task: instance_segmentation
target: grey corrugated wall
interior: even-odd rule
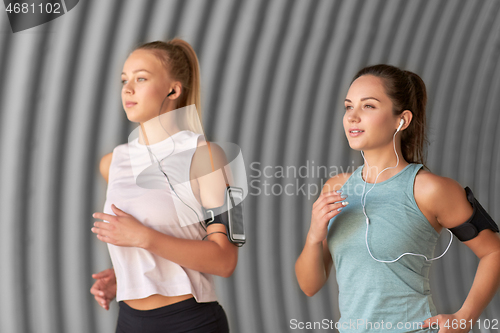
[[[328,179],[328,174],[310,174],[320,166],[327,166],[329,173],[360,165],[360,153],[349,150],[342,126],[342,102],[354,71],[368,64],[390,63],[419,73],[427,84],[429,94],[428,113],[429,135],[428,167],[435,173],[456,179],[464,186],[470,186],[493,218],[500,222],[500,130],[500,2],[496,0],[245,0],[132,0],[81,1],[74,9],[52,22],[13,35],[5,13],[0,15],[0,166],[1,180],[0,285],[0,332],[74,333],[113,332],[118,308],[115,302],[108,313],[96,305],[89,292],[92,273],[110,266],[107,248],[91,234],[92,212],[102,210],[106,186],[97,169],[102,156],[124,141],[134,126],[128,122],[120,105],[120,71],[129,51],[140,42],[181,36],[193,45],[201,60],[204,124],[210,140],[236,142],[242,149],[251,186],[246,202],[248,242],[241,250],[237,269],[230,279],[217,279],[218,294],[230,320],[232,332],[290,332],[289,320],[316,321],[326,318],[338,321],[336,285],[334,278],[315,296],[309,299],[298,289],[293,266],[304,242],[316,187]],[[478,260],[466,246],[456,241],[447,255],[433,264],[432,283],[434,299],[440,313],[458,311],[472,283]],[[500,299],[497,293],[481,319],[499,320]],[[294,179],[291,166],[309,172],[308,177]],[[447,233],[443,233],[436,254],[448,243]],[[284,185],[290,195],[276,195]],[[491,328],[480,332],[498,332]]]

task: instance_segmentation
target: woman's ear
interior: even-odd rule
[[[174,81],[170,87],[169,94],[173,91],[174,91],[169,97],[169,99],[174,100],[178,98],[182,93],[182,84],[178,81]]]
[[[411,111],[409,110],[405,110],[399,115],[400,119],[404,119],[404,123],[402,127],[401,126],[401,131],[407,128],[410,124],[413,117],[413,115]]]

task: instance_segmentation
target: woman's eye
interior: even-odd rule
[[[345,108],[346,111],[352,109],[352,106],[348,105],[346,105]]]
[[[122,79],[121,82],[123,86],[125,84],[129,81],[125,80]],[[137,81],[147,80],[145,78],[137,78]]]
[[[374,106],[372,105],[365,105],[365,108],[374,108]]]

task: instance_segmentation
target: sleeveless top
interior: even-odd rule
[[[336,271],[336,277],[339,289],[339,306],[341,317],[339,323],[339,332],[438,332],[429,328],[419,330],[418,324],[437,314],[431,295],[428,276],[431,263],[418,256],[406,255],[394,263],[383,263],[375,261],[368,252],[365,240],[367,226],[361,203],[364,184],[361,174],[363,166],[359,166],[341,188],[349,203],[341,212],[329,221],[327,240]],[[439,236],[418,207],[415,201],[413,192],[415,176],[423,164],[410,164],[401,171],[387,180],[377,183],[366,197],[365,210],[370,222],[368,232],[368,242],[372,255],[379,260],[393,260],[406,252],[422,254],[431,260]],[[365,195],[372,187],[374,183],[366,183]]]
[[[189,131],[181,131],[162,141],[149,146],[152,152],[161,163],[163,170],[167,175],[179,197],[172,192],[164,175],[160,172],[156,161],[152,162],[146,146],[139,143],[137,138],[128,143],[119,145],[114,148],[110,167],[106,199],[103,212],[115,216],[111,208],[112,203],[125,212],[130,214],[143,224],[160,232],[179,238],[201,240],[206,234],[195,214],[201,216],[201,207],[193,193],[189,179],[191,161],[196,148],[199,135]],[[216,300],[213,276],[184,267],[139,247],[124,247],[107,244],[117,280],[117,301],[144,298],[153,294],[160,294],[166,296],[193,294],[197,302],[210,302]],[[142,177],[149,170],[149,177]]]

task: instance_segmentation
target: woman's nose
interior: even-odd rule
[[[133,92],[133,88],[132,83],[128,82],[123,85],[123,88],[122,88],[125,93],[129,93]]]
[[[359,117],[358,110],[355,108],[354,108],[350,110],[347,115],[347,120],[350,122],[357,122],[359,121]]]

